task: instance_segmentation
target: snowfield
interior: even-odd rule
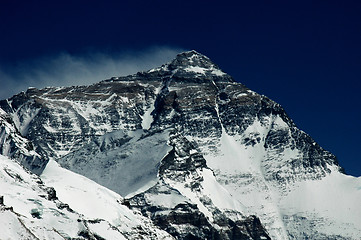
[[[40,179],[39,177],[26,171],[16,162],[0,154],[0,195],[4,197],[4,205],[0,205],[0,222],[3,226],[0,232],[0,239],[55,239],[74,238],[78,237],[83,233],[100,236],[105,239],[139,239],[143,231],[149,232],[143,237],[156,236],[160,239],[174,239],[165,232],[154,226],[150,220],[141,216],[141,214],[133,211],[121,204],[123,198],[117,194],[84,177],[62,168],[55,161],[50,161]],[[54,187],[58,199],[49,200],[47,189]]]

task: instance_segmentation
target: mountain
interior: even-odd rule
[[[335,156],[318,145],[309,135],[298,129],[281,106],[268,98],[249,89],[224,72],[207,57],[195,51],[179,53],[170,63],[157,68],[124,77],[116,77],[88,86],[33,88],[0,102],[1,114],[1,144],[2,154],[15,160],[29,171],[30,176],[37,174],[47,187],[52,187],[59,195],[59,199],[81,214],[111,224],[112,229],[120,229],[128,213],[146,228],[150,239],[174,238],[179,239],[357,239],[361,234],[361,206],[361,179],[345,175]],[[112,218],[101,212],[92,215],[92,207],[100,205],[105,206],[109,202],[118,217]],[[111,200],[93,201],[90,207],[85,204],[88,200],[103,196],[105,191]],[[130,237],[130,229],[121,229],[120,233],[126,238]],[[97,184],[104,186],[94,195],[93,189],[100,189]],[[78,187],[81,181],[88,182]]]

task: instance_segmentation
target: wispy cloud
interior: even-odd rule
[[[130,51],[114,53],[106,53],[96,52],[79,55],[72,55],[67,53],[63,53],[50,57],[44,57],[25,62],[19,63],[15,66],[4,68],[0,67],[0,99],[5,99],[19,92],[24,91],[30,87],[42,88],[49,86],[58,86],[85,85],[97,82],[115,76],[122,76],[132,74],[143,70],[147,70],[161,65],[173,59],[177,53],[184,51],[180,48],[160,47],[154,47],[141,51]]]

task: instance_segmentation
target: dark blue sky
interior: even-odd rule
[[[273,99],[282,105],[300,128],[311,135],[319,144],[336,155],[347,173],[357,176],[361,176],[361,126],[360,122],[361,114],[361,1],[240,1],[114,1],[22,1],[2,0],[0,4],[0,70],[8,75],[20,69],[35,65],[38,59],[48,59],[63,53],[84,58],[94,52],[110,55],[123,53],[141,52],[153,47],[167,47],[171,49],[194,49],[208,56],[225,71],[250,88]],[[23,81],[19,78],[0,78],[0,85],[11,86],[7,81]]]

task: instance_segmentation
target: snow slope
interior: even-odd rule
[[[157,178],[158,168],[161,160],[171,148],[167,145],[168,131],[157,133],[149,133],[143,130],[129,131],[121,130],[106,134],[85,145],[78,150],[58,160],[59,163],[66,168],[83,175],[124,196],[136,191],[145,186],[156,182]]]
[[[1,195],[4,196],[4,202],[5,206],[1,206],[1,222],[6,223],[6,231],[0,231],[0,239],[31,239],[62,239],[65,237],[76,237],[81,230],[86,227],[82,223],[77,221],[81,218],[79,214],[67,210],[66,208],[60,209],[60,202],[49,201],[46,187],[40,183],[42,182],[36,175],[30,174],[15,162],[3,156],[0,156],[0,183]]]
[[[361,178],[357,178],[343,174],[334,166],[326,166],[331,172],[324,174],[321,170],[301,175],[302,179],[295,180],[287,176],[295,177],[295,171],[305,171],[297,169],[293,170],[287,165],[294,159],[299,159],[303,152],[284,144],[284,150],[277,158],[273,158],[271,163],[267,159],[274,150],[264,148],[266,139],[270,131],[288,131],[288,125],[279,117],[271,117],[250,124],[243,134],[237,134],[230,136],[223,127],[222,134],[217,145],[217,150],[210,154],[205,155],[208,165],[215,171],[217,179],[235,199],[243,203],[250,213],[259,216],[273,239],[358,239],[361,234],[361,209],[360,205],[361,197]],[[288,180],[282,181],[269,177],[268,174],[279,172]],[[244,144],[252,135],[260,139],[253,144]]]
[[[290,235],[297,239],[306,232],[313,232],[322,238],[334,236],[334,238],[339,239],[345,238],[358,239],[361,235],[361,210],[360,206],[361,196],[361,177],[357,177],[348,176],[335,171],[320,180],[309,180],[297,183],[293,186],[291,191],[287,192],[280,200],[279,205],[280,210],[285,220],[287,226],[296,225],[303,218],[311,219],[315,222],[313,226],[306,225],[302,231],[291,226],[288,231]]]
[[[138,239],[142,237],[156,239],[173,239],[170,235],[154,226],[149,219],[142,217],[140,213],[132,211],[122,204],[122,197],[86,178],[59,167],[57,163],[50,161],[41,178],[25,170],[16,162],[0,154],[0,195],[4,197],[4,205],[0,205],[0,222],[3,226],[0,232],[0,239],[48,239],[81,238],[87,236],[105,239]]]
[[[138,234],[139,228],[148,232],[149,236],[156,236],[160,238],[171,238],[166,232],[162,231],[156,227],[146,218],[142,217],[140,213],[132,211],[124,205],[122,205],[123,199],[120,195],[100,185],[89,179],[61,167],[54,161],[50,161],[41,176],[41,177],[48,186],[54,187],[60,200],[68,203],[74,210],[91,219],[104,219],[116,227],[127,237],[133,235],[132,238],[136,239],[136,236],[140,237],[139,232]]]

